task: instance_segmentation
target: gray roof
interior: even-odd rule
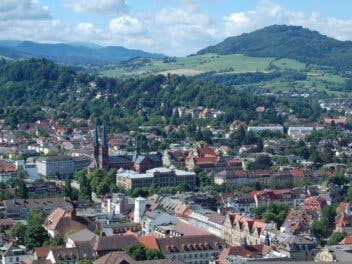
[[[68,239],[70,239],[76,242],[77,241],[89,241],[93,238],[98,236],[89,230],[87,229],[83,229],[79,231],[72,234],[68,236]]]

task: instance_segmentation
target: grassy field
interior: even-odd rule
[[[271,63],[280,68],[281,69],[291,69],[300,70],[305,68],[305,64],[299,62],[294,60],[286,59],[275,60],[275,58],[267,58],[249,57],[241,54],[227,55],[206,54],[204,55],[197,55],[193,56],[176,58],[174,61],[168,62],[161,60],[152,59],[150,62],[142,64],[140,60],[133,61],[127,66],[133,66],[134,62],[135,67],[126,68],[117,66],[116,68],[103,71],[102,74],[109,77],[119,77],[131,75],[139,75],[163,73],[181,73],[187,75],[193,75],[205,72],[214,71],[232,73],[254,72],[258,71],[263,72],[267,71]]]

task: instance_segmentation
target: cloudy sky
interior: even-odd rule
[[[301,25],[342,40],[352,40],[352,0],[199,0],[0,0],[0,39],[29,40],[54,43],[59,42],[91,42],[103,45],[120,45],[130,48],[135,48],[177,56],[193,53],[202,48],[220,41],[229,36],[236,35],[274,24],[284,24]]]

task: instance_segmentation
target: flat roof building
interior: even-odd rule
[[[124,189],[129,190],[140,187],[148,187],[154,185],[157,187],[175,187],[182,184],[188,185],[190,189],[194,189],[196,182],[196,173],[192,172],[185,171],[172,168],[165,168],[161,167],[148,170],[144,173],[140,173],[133,171],[120,169],[117,173],[116,178],[116,184]]]

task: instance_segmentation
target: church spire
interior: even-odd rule
[[[103,125],[102,128],[102,141],[101,143],[103,147],[104,145],[104,147],[108,145],[108,141],[106,132],[105,125]]]
[[[99,137],[98,126],[96,125],[95,127],[93,140],[93,144],[94,146],[98,146],[99,144]]]

